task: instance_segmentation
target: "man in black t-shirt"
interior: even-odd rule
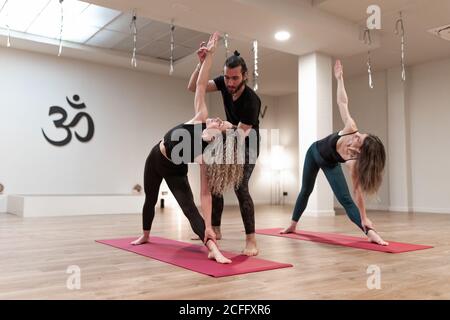
[[[255,225],[254,204],[249,192],[248,185],[251,175],[255,166],[256,160],[259,154],[259,116],[261,104],[260,98],[251,88],[246,85],[248,72],[246,63],[236,50],[233,55],[226,60],[224,68],[224,75],[208,81],[207,91],[220,91],[223,99],[227,120],[240,129],[246,134],[246,140],[244,174],[243,180],[239,188],[235,192],[238,199],[246,234],[246,246],[243,253],[249,256],[257,255],[258,252],[255,235]],[[216,234],[217,240],[221,238],[220,226],[224,203],[222,196],[212,196],[212,227]],[[205,54],[203,42],[197,52],[200,61],[190,78],[188,89],[195,92],[197,79]]]

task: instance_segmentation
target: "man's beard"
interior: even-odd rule
[[[245,84],[245,80],[241,80],[243,81],[232,91],[227,87],[227,89],[230,94],[234,94],[240,90]]]

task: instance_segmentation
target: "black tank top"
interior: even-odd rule
[[[353,159],[346,159],[348,160],[343,159],[337,151],[337,142],[340,137],[354,134],[359,131],[357,131],[347,134],[339,135],[339,132],[334,133],[318,141],[317,140],[317,145],[319,153],[325,161],[329,162],[330,164],[343,163],[350,160],[355,160]]]
[[[202,137],[202,132],[206,127],[206,123],[190,124],[185,124],[183,123],[169,130],[165,135],[163,141],[166,151],[167,157],[172,160],[172,150],[178,145],[183,142],[184,139],[188,138],[189,147],[185,146],[179,146],[179,149],[175,150],[175,155],[176,155],[183,159],[183,163],[192,163],[197,156],[203,153],[208,144],[208,142],[203,141]],[[185,155],[184,152],[185,148],[189,148],[190,152],[190,155]]]

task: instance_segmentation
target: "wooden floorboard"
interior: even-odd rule
[[[386,240],[431,245],[434,249],[398,254],[391,254],[269,236],[257,235],[260,258],[294,264],[294,268],[288,268],[221,278],[213,278],[135,254],[96,243],[95,239],[103,239],[136,236],[140,234],[141,215],[109,215],[39,218],[22,218],[7,214],[0,214],[0,299],[224,299],[450,299],[450,214],[368,212],[370,217]],[[166,208],[163,212],[157,210],[151,234],[187,242],[199,243],[189,240],[192,234],[187,221],[178,208]],[[238,207],[226,207],[222,221],[223,239],[219,243],[223,250],[238,252],[244,247],[243,226]],[[333,217],[302,217],[299,227],[306,230],[363,236],[344,214]],[[257,228],[283,227],[289,223],[292,206],[257,206],[256,221]],[[81,290],[67,290],[66,282],[69,276],[66,271],[71,264],[81,268]],[[368,290],[367,285],[367,268],[371,265],[377,265],[381,271],[381,289]]]

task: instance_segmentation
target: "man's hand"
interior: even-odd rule
[[[199,59],[200,63],[204,63],[203,62],[206,56],[207,50],[206,46],[206,42],[202,41],[199,48],[197,51],[197,55]]]

